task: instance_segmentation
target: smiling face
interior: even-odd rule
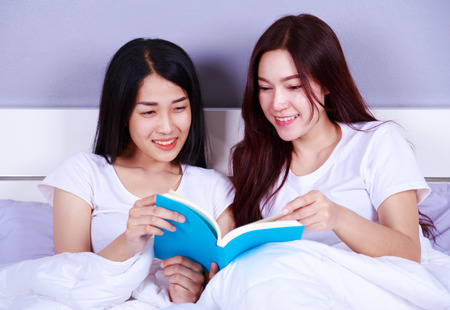
[[[142,83],[137,95],[136,104],[131,114],[129,121],[129,129],[131,138],[130,145],[134,156],[143,160],[153,162],[163,162],[170,163],[177,157],[187,139],[189,133],[191,122],[191,112],[189,99],[187,93],[180,87],[156,74],[152,74],[143,79]]]
[[[264,53],[261,58],[258,69],[258,82],[259,90],[258,95],[260,104],[265,116],[275,128],[280,138],[286,141],[293,141],[301,138],[308,134],[311,130],[322,118],[327,117],[322,106],[325,100],[325,92],[322,87],[311,79],[308,79],[314,96],[320,102],[313,107],[303,87],[294,62],[288,51],[280,49]]]

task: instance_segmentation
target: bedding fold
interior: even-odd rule
[[[0,269],[0,309],[5,309],[22,304],[26,305],[30,301],[45,303],[53,303],[57,309],[61,309],[61,304],[71,309],[104,309],[122,304],[130,298],[132,291],[142,283],[149,273],[153,259],[153,242],[149,242],[144,251],[123,262],[114,262],[101,257],[93,253],[65,253],[33,260],[29,260],[14,264]]]
[[[393,309],[450,309],[450,257],[433,249],[427,239],[422,241],[422,264],[395,257],[373,258],[350,251],[340,244],[334,247],[311,241],[301,240],[290,242],[267,244],[243,254],[221,271],[209,282],[197,304],[172,305],[167,294],[167,287],[159,283],[152,268],[153,254],[153,242],[149,243],[144,251],[124,262],[112,262],[92,253],[67,253],[18,263],[0,269],[0,309],[34,309],[38,306],[43,309],[111,309],[115,310],[174,309],[298,309],[383,309],[387,306]]]
[[[316,242],[302,240],[293,242],[266,244],[241,256],[217,274],[207,286],[198,303],[199,309],[363,309],[384,309],[387,305],[391,309],[450,309],[450,257],[432,249],[427,240],[423,241],[424,258],[421,264],[396,257],[387,257],[373,258],[336,247],[332,247]]]

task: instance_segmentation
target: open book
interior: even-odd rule
[[[175,256],[181,255],[200,263],[208,272],[212,262],[216,262],[221,270],[231,261],[240,254],[260,245],[270,242],[279,242],[297,240],[301,238],[305,226],[296,221],[275,221],[278,216],[251,223],[237,228],[222,236],[217,222],[208,214],[192,202],[171,190],[168,194],[161,195],[157,194],[156,205],[180,213],[186,217],[186,221],[182,223],[170,221],[176,228],[175,232],[165,230],[163,235],[154,237],[154,250],[156,258],[165,259]]]

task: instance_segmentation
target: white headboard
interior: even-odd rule
[[[65,157],[79,151],[91,151],[96,128],[98,110],[94,109],[0,109],[0,139],[2,147],[0,154],[0,199],[9,199],[43,201],[43,198],[36,188],[36,184],[47,174],[55,168]],[[414,144],[420,166],[425,177],[435,180],[450,180],[450,109],[435,109],[431,110],[417,109],[403,109],[399,110],[375,109],[374,114],[381,120],[394,120],[404,127],[407,138]],[[228,168],[229,150],[240,138],[242,134],[242,123],[239,109],[206,109],[206,118],[212,149],[213,158],[212,167],[228,175]]]

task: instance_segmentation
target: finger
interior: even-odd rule
[[[170,284],[169,287],[169,294],[172,301],[172,302],[177,303],[193,303],[197,301],[199,296],[201,292],[201,290],[194,294],[177,284]]]
[[[153,195],[137,200],[134,205],[130,210],[130,213],[134,212],[138,214],[142,212],[147,213],[154,214],[160,217],[178,222],[185,222],[185,217],[179,213],[174,211],[169,210],[161,207],[156,207],[156,195]]]
[[[156,202],[156,195],[152,195],[150,196],[136,200],[135,205],[140,206],[155,206]]]
[[[313,196],[308,194],[298,197],[292,201],[287,204],[282,210],[282,215],[286,215],[298,209],[309,205],[313,203],[314,201]]]
[[[216,264],[218,263],[213,262],[212,264],[211,262],[210,270],[208,274],[208,281],[212,279],[217,273],[219,269],[218,265]]]
[[[314,207],[314,205],[309,205],[297,209],[279,218],[278,220],[295,220],[303,223],[303,219],[313,216],[317,215],[317,208]]]
[[[181,214],[177,212],[169,210],[165,208],[152,205],[148,205],[150,206],[136,206],[131,209],[130,210],[130,216],[136,217],[145,216],[156,216],[167,220],[171,220],[177,222],[181,222],[181,223],[185,222],[186,218]]]
[[[155,229],[158,231],[159,230],[163,233],[163,229],[170,231],[176,231],[176,226],[166,220],[153,215],[145,216],[139,215],[141,216],[136,216],[130,217],[127,223],[127,228],[132,230],[136,230],[140,231],[143,230],[147,232],[152,231]]]
[[[180,256],[175,256],[167,259],[162,262],[163,263],[162,267],[167,267],[173,265],[181,265],[192,270],[193,271],[198,273],[202,273],[203,269],[202,265],[188,258],[178,255]]]
[[[169,284],[172,285],[176,285],[180,286],[195,295],[199,293],[201,291],[203,287],[202,286],[204,282],[204,277],[202,276],[203,281],[198,281],[189,277],[188,277],[183,274],[177,273],[169,277]]]
[[[150,225],[165,229],[171,231],[175,231],[176,227],[169,221],[176,222],[183,222],[186,218],[178,213],[163,208],[153,207],[149,208],[143,208],[136,210],[130,212],[128,222],[129,225]]]
[[[322,231],[324,230],[319,230],[319,227],[322,227],[323,225],[319,218],[312,216],[307,218],[302,219],[302,224],[305,225],[305,230],[312,231]]]
[[[170,277],[178,275],[180,275],[186,278],[195,283],[202,284],[204,284],[203,283],[205,279],[200,265],[200,270],[194,270],[181,264],[164,264],[163,271],[163,276]]]
[[[152,214],[165,219],[168,220],[176,221],[177,222],[184,223],[186,220],[185,216],[177,212],[166,209],[166,208],[155,206],[156,207],[149,208]]]

